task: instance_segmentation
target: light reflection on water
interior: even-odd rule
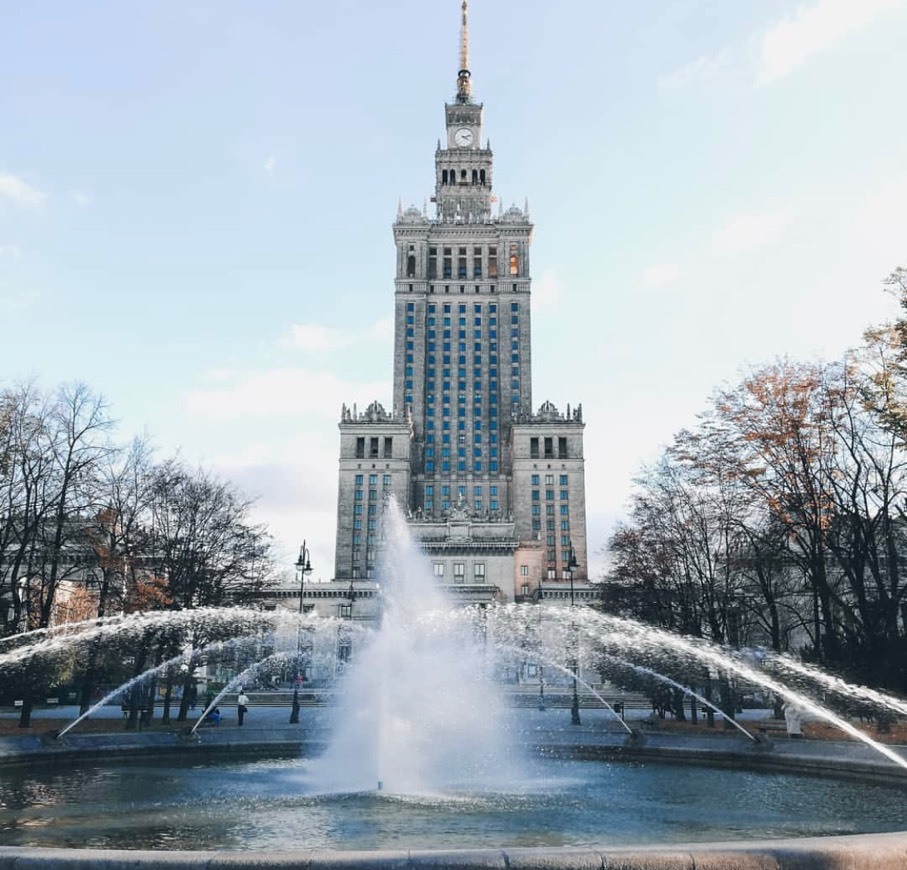
[[[399,795],[377,792],[326,795],[313,793],[307,788],[307,761],[279,760],[191,765],[165,759],[154,763],[123,762],[32,771],[0,771],[0,845],[186,849],[360,849],[497,848],[527,846],[588,846],[875,832],[901,829],[907,816],[907,791],[896,787],[785,775],[663,765],[537,760],[529,780],[479,792],[453,787],[441,793]]]

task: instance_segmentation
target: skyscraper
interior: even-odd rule
[[[530,247],[533,229],[527,207],[496,208],[492,189],[494,157],[483,130],[483,105],[472,100],[467,3],[463,0],[459,65],[454,100],[445,105],[445,134],[435,150],[434,216],[417,207],[399,208],[393,230],[396,250],[393,408],[373,403],[362,413],[345,405],[342,412],[335,578],[341,581],[371,579],[379,558],[381,505],[386,494],[394,494],[407,513],[411,529],[432,562],[435,576],[466,602],[530,598],[567,580],[585,581],[587,561],[582,406],[561,412],[548,400],[532,412]]]

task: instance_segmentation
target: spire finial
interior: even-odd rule
[[[457,81],[457,101],[461,103],[469,103],[471,99],[471,89],[468,52],[469,35],[468,30],[468,5],[467,0],[463,0],[462,5],[461,37],[460,44],[460,66]]]

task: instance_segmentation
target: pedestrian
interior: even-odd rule
[[[244,719],[249,701],[248,697],[246,696],[242,687],[240,687],[237,699],[238,725],[243,726]]]
[[[787,731],[789,737],[795,739],[799,739],[803,738],[802,727],[803,711],[797,705],[788,700],[782,707]]]

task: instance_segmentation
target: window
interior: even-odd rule
[[[391,474],[383,474],[383,487],[387,488],[391,486]]]
[[[546,500],[553,500],[554,498],[554,490],[552,489],[548,489],[550,490],[546,490],[545,496]]]
[[[377,437],[370,437],[369,454],[369,458],[378,458],[379,452],[378,454],[379,440]]]
[[[553,474],[546,474],[545,478],[545,482],[546,486],[552,486],[554,477]]]
[[[461,562],[455,562],[453,565],[454,583],[463,583],[465,576],[465,563]]]
[[[531,475],[531,484],[536,487],[540,485],[539,484],[540,478],[538,474],[535,474]]]
[[[528,576],[529,572],[529,566],[527,565],[521,565],[520,568],[520,575],[523,576]]]
[[[568,500],[569,496],[569,491],[567,490],[560,490],[560,498],[563,502],[564,501]]]
[[[550,458],[554,458],[553,453],[553,439],[550,437],[544,437],[544,458],[548,459]]]
[[[567,438],[563,436],[558,438],[558,452],[559,458],[568,458],[567,442]],[[566,485],[566,475],[562,476],[563,480],[563,485]]]
[[[497,248],[493,246],[489,248],[488,276],[495,279],[498,275],[497,252]]]
[[[563,474],[561,475],[560,476],[560,486],[564,487],[568,485],[568,475],[564,474]]]
[[[357,437],[356,442],[356,458],[361,459],[365,459],[365,437]]]
[[[356,486],[362,486],[363,482],[363,476],[362,474],[359,474],[355,475],[355,482]]]
[[[477,583],[484,583],[486,574],[485,573],[485,563],[474,563],[474,581]]]
[[[440,562],[434,562],[433,565],[433,573],[435,577],[443,578],[444,574],[444,563]]]
[[[539,458],[539,437],[530,437],[530,458],[537,459]],[[537,474],[534,478],[533,483],[537,485],[538,479]]]
[[[519,263],[518,244],[510,244],[509,273],[512,276],[517,276],[519,273]]]

